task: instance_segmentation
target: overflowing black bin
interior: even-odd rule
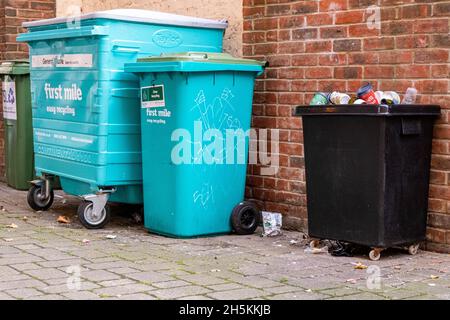
[[[420,242],[425,240],[427,219],[429,178],[433,128],[433,122],[440,114],[440,107],[432,105],[328,105],[329,106],[298,106],[293,114],[303,117],[309,236],[314,239],[326,239],[343,241],[371,247],[369,257],[373,260],[379,260],[383,249],[391,247],[407,247],[411,254],[415,254]]]

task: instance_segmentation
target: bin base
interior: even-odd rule
[[[155,230],[154,230],[147,228],[148,233],[154,234],[156,235],[177,239],[190,239],[201,238],[214,237],[228,235],[232,234],[231,230],[229,231],[220,232],[208,234],[194,235],[179,235],[162,232]]]
[[[405,250],[411,255],[416,255],[420,246],[420,243],[424,242],[425,240],[410,241],[410,242],[394,245],[392,244],[388,246],[378,246],[362,244],[348,241],[332,239],[328,239],[317,237],[310,236],[310,240],[309,247],[312,249],[318,249],[320,246],[320,241],[325,240],[330,240],[346,242],[367,247],[371,249],[368,254],[370,260],[375,261],[380,260],[382,252],[388,249],[397,248]]]

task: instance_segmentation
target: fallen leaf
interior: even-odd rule
[[[399,270],[401,270],[401,266],[394,266],[394,269]]]
[[[30,219],[26,216],[25,216],[21,219],[24,221],[28,221]]]
[[[348,283],[356,284],[357,280],[355,279],[349,279],[345,281]]]
[[[304,290],[308,293],[311,293],[313,291],[310,289]]]
[[[115,235],[107,235],[106,238],[109,239],[115,239],[118,237]]]
[[[64,216],[60,216],[57,218],[57,222],[60,223],[64,224],[68,224],[70,223],[70,219],[68,217]]]
[[[434,283],[428,283],[428,285],[432,287],[436,286],[436,284]]]
[[[18,227],[16,224],[12,223],[12,224],[5,226],[8,228],[13,229],[17,229]]]
[[[83,239],[82,242],[84,244],[89,244],[90,242],[91,241],[87,239]]]
[[[6,242],[11,242],[14,240],[10,238],[7,238],[3,240]]]
[[[430,278],[434,280],[437,279],[439,279],[439,276],[433,275],[431,275]]]
[[[360,270],[364,270],[368,268],[369,267],[365,265],[360,262],[358,262],[358,263],[354,265],[354,269]]]
[[[294,245],[298,243],[299,242],[295,240],[291,240],[290,243],[292,245]]]

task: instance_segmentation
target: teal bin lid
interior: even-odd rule
[[[197,72],[220,71],[242,71],[255,72],[259,75],[262,74],[267,63],[255,60],[236,58],[229,54],[225,53],[195,52],[185,52],[183,53],[174,53],[162,54],[159,56],[154,56],[138,59],[137,63],[131,63],[125,64],[125,71],[129,72],[140,73],[169,72]]]
[[[29,61],[27,60],[8,60],[10,61],[5,61],[0,64],[0,74],[5,75],[18,75],[29,74]]]

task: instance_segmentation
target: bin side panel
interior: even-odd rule
[[[431,152],[432,132],[434,118],[429,116],[421,117],[391,117],[387,119],[386,148],[386,183],[385,206],[385,229],[384,234],[386,243],[391,246],[398,245],[406,245],[426,240],[426,229]]]
[[[254,73],[210,72],[201,73],[181,73],[161,74],[155,79],[150,75],[144,76],[143,86],[164,85],[165,99],[164,106],[144,108],[141,113],[142,127],[145,222],[146,228],[153,232],[179,237],[189,237],[231,232],[230,217],[233,207],[243,200],[246,174],[248,147],[244,132],[250,128],[252,98],[254,77]],[[230,143],[228,148],[226,144],[226,129],[244,133],[242,145]],[[227,154],[236,159],[230,164],[226,164]],[[211,157],[205,156],[206,149],[210,151]]]
[[[382,245],[379,231],[382,226],[383,210],[382,194],[384,181],[383,128],[382,118],[376,117],[364,117],[328,116],[303,116],[307,193],[308,217],[309,233],[311,237],[340,240],[371,246]]]

